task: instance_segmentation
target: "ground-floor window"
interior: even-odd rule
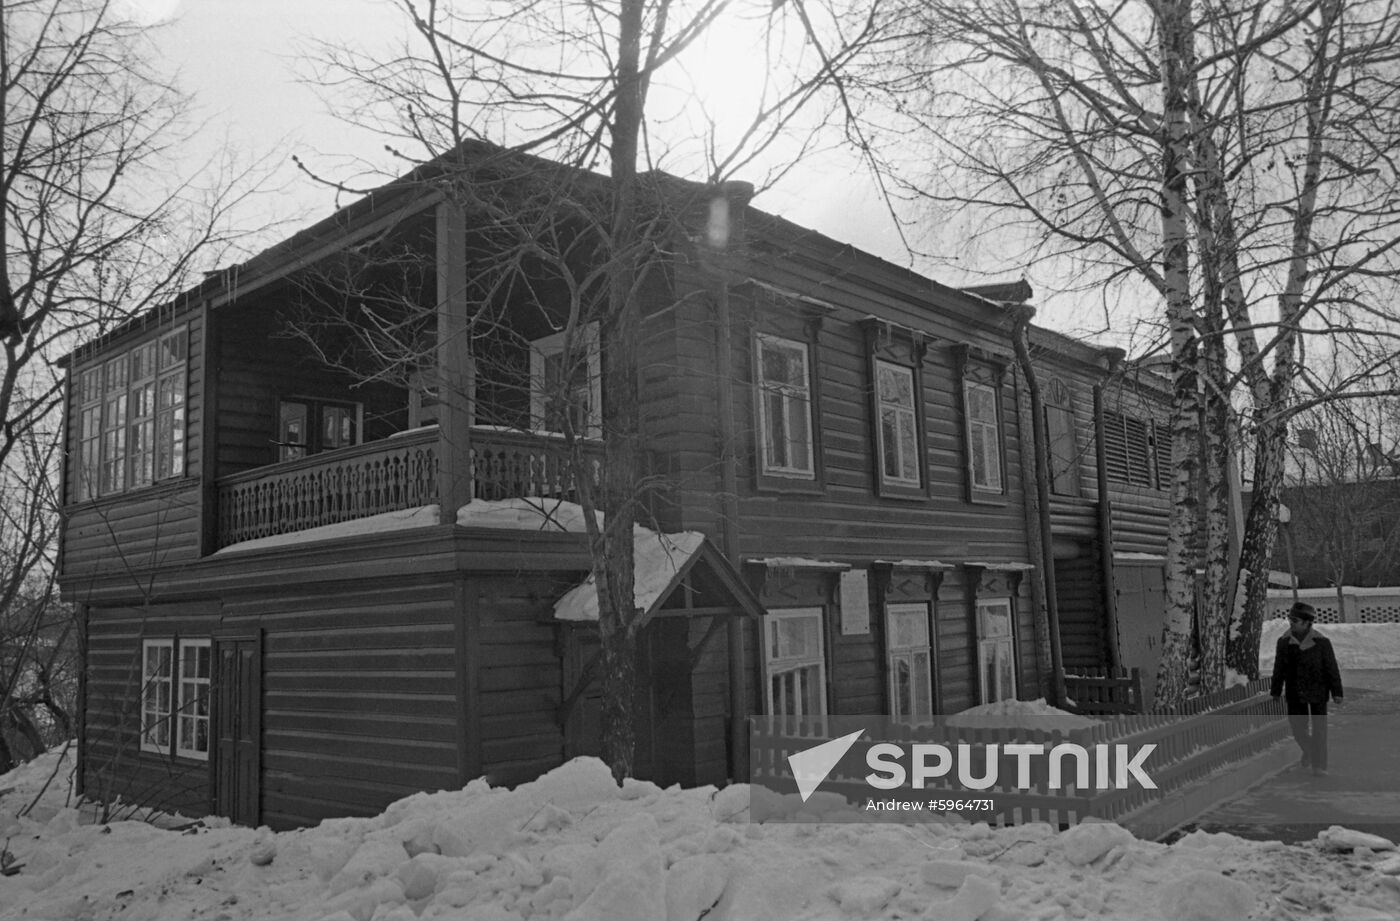
[[[1017,695],[1014,648],[1013,611],[1011,599],[981,599],[977,603],[978,639],[978,661],[981,703],[989,703],[1006,699],[1015,699]]]
[[[141,751],[204,760],[208,759],[210,744],[210,712],[211,648],[209,639],[176,639],[172,637],[144,640],[141,697]]]
[[[767,713],[774,715],[817,717],[826,715],[825,672],[823,633],[823,613],[820,607],[770,610],[764,617],[764,651]]]
[[[895,721],[913,723],[927,722],[932,716],[932,662],[927,603],[888,604],[886,611],[887,647],[891,716]]]

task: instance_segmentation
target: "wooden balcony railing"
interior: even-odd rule
[[[314,528],[388,512],[425,506],[438,501],[437,474],[438,433],[435,427],[370,443],[235,474],[219,480],[219,546]],[[575,497],[573,470],[562,440],[548,436],[482,427],[472,429],[471,456],[474,498],[491,499],[544,496],[569,499]],[[590,446],[589,456],[593,482],[597,481],[601,448]]]

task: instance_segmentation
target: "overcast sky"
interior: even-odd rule
[[[279,193],[264,200],[269,219],[292,220],[284,235],[328,214],[336,205],[335,193],[299,174],[290,162],[293,153],[338,179],[346,174],[335,158],[354,155],[387,165],[382,140],[331,117],[315,88],[298,82],[298,57],[309,38],[374,47],[403,34],[402,15],[391,0],[117,0],[140,20],[163,23],[154,36],[164,59],[154,64],[177,74],[180,86],[195,97],[206,126],[201,133],[206,149],[191,152],[191,168],[227,143],[251,156],[267,155],[279,165]],[[911,266],[951,285],[987,280],[911,260],[875,188],[855,156],[836,152],[813,157],[755,201],[756,206],[902,265]],[[1046,284],[1039,284],[1036,291],[1041,310],[1037,322],[1065,331],[1094,327],[1095,320],[1071,303],[1056,302]],[[716,59],[713,66],[718,93],[740,93],[743,58]]]

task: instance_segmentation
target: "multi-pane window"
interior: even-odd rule
[[[188,333],[183,326],[84,371],[78,376],[78,409],[79,463],[77,496],[84,499],[107,495],[185,474],[185,403]]]
[[[888,604],[886,616],[888,664],[892,718],[896,721],[914,723],[927,722],[932,716],[932,662],[927,603]]]
[[[211,648],[209,640],[182,640],[179,645],[179,678],[177,692],[176,754],[181,756],[207,760],[210,741],[210,704]]]
[[[144,641],[141,695],[141,749],[148,752],[207,760],[210,748],[210,684],[212,665],[210,641],[206,639],[186,640],[154,639]]]
[[[818,608],[771,610],[764,619],[764,645],[766,688],[766,702],[769,714],[799,717],[825,716],[825,676],[823,646],[822,610]]]
[[[878,359],[875,363],[876,377],[876,397],[878,416],[878,438],[882,479],[887,482],[907,486],[921,486],[921,466],[919,459],[915,377],[913,369]]]
[[[1010,599],[989,599],[977,601],[978,641],[978,657],[981,703],[989,703],[1005,699],[1015,699],[1017,695],[1014,647],[1013,611]]]
[[[174,645],[172,640],[148,640],[143,643],[143,660],[141,694],[141,750],[162,753],[169,751],[171,738],[172,685]]]
[[[965,379],[964,386],[969,467],[972,487],[976,490],[1000,493],[1003,488],[1001,461],[1000,432],[997,390],[991,385]]]
[[[763,474],[807,478],[814,478],[812,408],[808,347],[804,343],[761,335],[757,338],[759,406]]]
[[[359,404],[297,398],[279,400],[278,422],[279,426],[277,444],[279,461],[295,460],[308,455],[360,444],[361,410]]]
[[[597,438],[601,436],[601,353],[597,323],[589,323],[577,334],[573,349],[566,349],[565,334],[561,332],[533,341],[530,353],[531,387],[531,426],[539,431],[569,433],[582,437]]]

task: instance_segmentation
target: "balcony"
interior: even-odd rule
[[[220,548],[248,540],[295,532],[394,511],[421,507],[438,502],[437,468],[438,432],[435,427],[405,433],[386,439],[256,469],[223,478],[218,482],[218,544]],[[486,499],[525,497],[569,498],[574,494],[574,473],[562,438],[491,427],[473,427],[471,438],[472,497]],[[593,480],[597,482],[601,445],[587,447]]]

